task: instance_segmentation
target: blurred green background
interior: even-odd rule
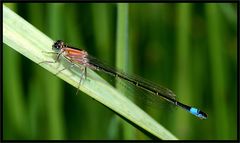
[[[208,113],[209,118],[205,120],[200,120],[181,109],[171,107],[172,105],[163,104],[153,112],[149,111],[154,118],[167,129],[180,139],[237,139],[237,4],[219,3],[206,4],[202,3],[190,4],[167,4],[163,3],[155,4],[136,4],[132,3],[128,5],[128,29],[129,72],[143,77],[156,83],[161,84],[173,90],[181,102],[198,107]],[[15,51],[4,44],[3,49],[3,139],[150,139],[128,123],[126,130],[124,121],[108,109],[81,92],[76,96],[76,89],[62,81],[55,76]],[[11,9],[48,36],[55,40],[61,39],[70,45],[83,48],[99,59],[110,65],[115,66],[116,49],[117,4],[107,4],[101,3],[93,4],[57,3],[53,4],[41,3],[4,3]]]

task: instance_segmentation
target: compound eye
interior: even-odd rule
[[[60,49],[64,44],[64,42],[60,40],[59,40],[55,43],[56,45],[56,47]]]
[[[52,49],[55,51],[57,51],[61,49],[64,45],[64,42],[60,40],[56,41],[52,46]]]

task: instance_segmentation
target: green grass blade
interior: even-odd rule
[[[182,65],[177,67],[178,70],[177,75],[177,92],[180,101],[183,101],[180,97],[184,98],[187,103],[192,100],[190,95],[193,95],[191,86],[190,77],[191,73],[189,72],[191,68],[189,65],[192,65],[190,64],[191,54],[190,56],[191,46],[190,36],[191,28],[191,12],[192,4],[182,4],[182,3],[177,5],[177,11],[178,17],[177,24],[177,54],[178,60],[177,58],[178,64],[176,65]],[[182,115],[181,112],[176,112],[178,113],[177,117],[182,117],[180,118],[184,119],[182,123],[186,125],[185,126],[186,132],[181,132],[182,128],[181,124],[179,124],[179,122],[175,117],[174,125],[180,133],[185,134],[185,133],[190,134],[191,134],[190,130],[190,124],[187,124],[190,122],[187,117]]]
[[[136,125],[142,129],[146,132],[152,135],[161,139],[166,139],[173,140],[177,138],[159,124],[147,114],[134,104],[127,98],[121,94],[105,81],[91,70],[88,70],[88,78],[84,82],[80,87],[80,90],[84,92],[99,102],[100,102],[109,108]],[[34,27],[9,9],[3,4],[3,42],[12,48],[36,63],[44,61],[53,61],[53,58],[46,54],[42,53],[42,51],[50,51],[53,41],[43,33]],[[75,87],[78,87],[79,79],[79,75],[75,74],[68,70],[64,70],[64,71],[58,74],[57,76]],[[41,64],[42,67],[55,74],[61,69],[64,68],[62,64],[59,67],[52,64]]]
[[[128,50],[129,52],[128,41],[128,4],[124,3],[119,3],[117,6],[117,35],[116,54],[116,67],[119,69],[121,69],[126,72],[129,73],[129,67],[131,64],[128,59],[129,55]],[[122,122],[123,130],[123,138],[126,139],[135,139],[136,131],[128,124],[125,123],[127,122]],[[127,93],[125,88],[124,87],[120,85],[119,81],[117,81],[116,85],[117,89],[123,93]]]
[[[216,118],[220,119],[222,120],[216,120],[216,124],[221,124],[221,128],[224,128],[224,131],[221,130],[220,127],[216,126],[216,134],[217,134],[219,138],[226,138],[230,135],[226,134],[229,133],[230,122],[227,122],[229,113],[228,112],[228,106],[225,99],[229,98],[227,92],[228,92],[226,87],[225,84],[227,82],[227,78],[225,73],[227,68],[225,61],[224,48],[224,38],[220,35],[224,35],[221,24],[221,17],[216,13],[219,13],[219,8],[217,4],[206,4],[206,8],[207,20],[207,25],[209,37],[209,39],[208,43],[210,48],[209,48],[212,77],[212,81],[213,99],[214,103],[213,105],[214,113],[216,114]],[[220,105],[222,107],[219,109]]]

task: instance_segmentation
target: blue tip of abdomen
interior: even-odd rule
[[[196,108],[192,107],[191,107],[189,111],[190,113],[200,118],[201,119],[207,119],[207,114]]]

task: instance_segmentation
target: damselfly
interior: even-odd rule
[[[201,119],[207,119],[207,114],[197,108],[186,105],[176,100],[175,95],[172,91],[164,87],[154,84],[143,79],[134,77],[122,72],[120,72],[111,67],[104,64],[95,58],[89,55],[85,50],[79,49],[72,47],[66,45],[63,41],[59,40],[52,45],[52,49],[57,56],[55,63],[56,62],[60,60],[58,59],[62,56],[66,59],[73,65],[80,65],[84,67],[84,74],[86,77],[86,68],[90,68],[90,69],[104,72],[113,76],[116,77],[120,78],[136,86],[157,96],[161,97],[167,101],[177,106],[182,108]]]

